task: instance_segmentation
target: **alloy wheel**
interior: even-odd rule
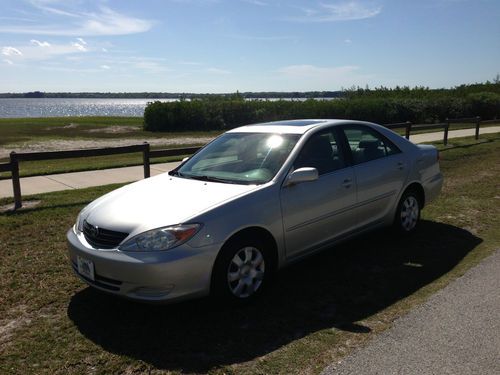
[[[401,221],[401,225],[404,230],[408,232],[412,230],[416,225],[418,221],[419,215],[419,204],[417,199],[413,195],[409,195],[403,202],[401,209],[400,215]]]
[[[265,260],[260,250],[254,247],[244,247],[237,251],[229,264],[227,272],[227,279],[230,291],[235,297],[242,298],[247,298],[254,294],[260,287],[264,279],[265,271]]]

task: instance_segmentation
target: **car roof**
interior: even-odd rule
[[[312,128],[328,126],[328,125],[347,124],[366,124],[366,122],[337,119],[300,119],[298,120],[285,120],[252,124],[232,129],[228,133],[268,133],[291,134],[303,134]]]

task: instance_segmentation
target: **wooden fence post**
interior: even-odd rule
[[[406,124],[405,134],[405,138],[409,140],[410,138],[411,129],[412,123],[409,121],[407,121]]]
[[[479,133],[481,118],[480,116],[477,116],[476,119],[475,137],[476,140],[480,139],[479,138]]]
[[[144,142],[143,158],[144,174],[144,178],[149,178],[150,176],[150,144],[146,142]]]
[[[16,156],[16,154],[13,150],[10,154],[10,161],[12,169],[11,172],[12,181],[14,198],[14,209],[18,209],[22,207],[22,200],[20,183],[19,170],[19,163]]]
[[[448,141],[448,135],[450,124],[450,122],[448,118],[446,118],[446,122],[444,132],[444,139],[443,141],[445,146],[447,145]]]

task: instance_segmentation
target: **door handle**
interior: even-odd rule
[[[397,163],[398,169],[403,170],[404,168],[404,164],[403,162],[399,162]]]
[[[343,187],[348,188],[352,185],[352,181],[349,177],[348,179],[345,179],[342,184]]]

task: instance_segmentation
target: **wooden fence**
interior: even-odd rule
[[[0,164],[0,172],[11,172],[12,183],[15,203],[14,209],[22,208],[22,201],[19,171],[19,161],[35,161],[57,159],[78,158],[96,156],[101,156],[130,153],[141,152],[143,155],[144,179],[150,177],[150,159],[154,158],[172,156],[180,156],[195,153],[200,147],[179,148],[158,150],[150,150],[150,146],[147,142],[143,144],[119,147],[95,149],[60,151],[41,152],[19,153],[11,152],[9,162]],[[385,126],[390,129],[405,129],[405,136],[408,140],[412,132],[416,132],[424,130],[429,130],[440,129],[444,130],[443,139],[443,143],[447,146],[449,129],[454,124],[461,123],[459,124],[467,123],[474,124],[475,128],[475,138],[478,139],[480,126],[483,124],[495,123],[500,121],[496,119],[484,121],[479,117],[472,118],[452,119],[446,119],[445,123],[429,124],[414,124],[410,122],[387,124]]]
[[[158,150],[150,150],[150,143],[119,147],[94,149],[61,151],[39,152],[20,153],[10,152],[10,162],[6,163],[0,164],[0,172],[11,172],[14,200],[14,209],[22,208],[22,200],[20,179],[19,170],[19,161],[36,161],[57,159],[80,158],[96,156],[102,156],[141,152],[143,156],[144,179],[150,177],[150,159],[154,158],[170,156],[180,156],[195,153],[200,147],[179,148]]]

